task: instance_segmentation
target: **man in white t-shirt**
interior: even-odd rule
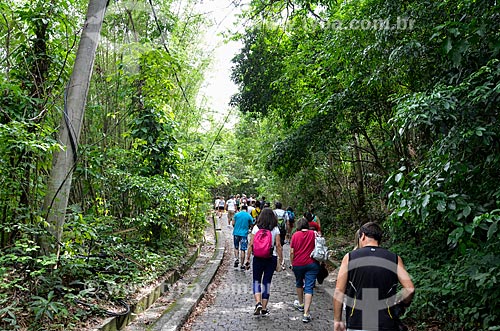
[[[225,208],[227,212],[228,216],[228,225],[231,225],[234,218],[235,213],[236,209],[236,202],[233,195],[231,195],[229,199],[226,201],[226,205]]]
[[[282,203],[278,201],[276,202],[275,203],[275,209],[273,210],[278,219],[278,227],[280,230],[280,235],[281,243],[282,247],[285,243],[285,241],[287,230],[286,232],[287,217],[287,213],[282,208]]]
[[[219,197],[217,208],[217,215],[219,219],[220,220],[224,211],[226,202],[225,201],[223,196]]]

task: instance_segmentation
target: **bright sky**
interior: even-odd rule
[[[201,92],[200,98],[205,101],[215,112],[224,116],[228,113],[230,97],[237,92],[237,88],[230,79],[232,63],[231,60],[240,50],[242,44],[233,41],[228,43],[224,43],[224,38],[221,34],[226,34],[227,30],[236,31],[234,24],[236,20],[236,15],[240,13],[241,9],[235,6],[234,1],[228,0],[201,0],[200,5],[200,12],[206,14],[208,18],[214,21],[214,26],[205,33],[205,38],[208,50],[213,50],[213,62],[212,66],[207,73],[205,82]],[[203,105],[203,100],[199,104]]]

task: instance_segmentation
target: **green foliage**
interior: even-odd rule
[[[46,319],[53,321],[55,316],[60,315],[64,316],[68,314],[68,312],[64,304],[54,301],[55,296],[53,291],[49,291],[47,298],[36,296],[32,296],[32,301],[30,305],[35,315],[35,322],[42,322]]]
[[[500,260],[497,254],[493,253],[499,251],[498,242],[489,243],[474,249],[468,249],[464,255],[454,256],[445,253],[437,254],[438,248],[431,244],[424,244],[420,250],[414,249],[415,241],[410,240],[403,244],[393,246],[394,250],[404,257],[405,264],[414,281],[416,288],[416,295],[412,304],[406,315],[414,321],[435,321],[440,330],[452,331],[461,328],[469,330],[494,330],[498,325],[498,302],[494,299],[498,294],[497,278],[500,266]],[[419,322],[419,330],[424,328],[425,323]]]
[[[31,223],[39,211],[35,207],[42,201],[45,185],[41,176],[50,168],[50,153],[61,147],[51,136],[52,130],[40,127],[39,125],[22,122],[13,121],[6,124],[0,124],[0,154],[2,155],[0,165],[0,181],[2,188],[0,192],[0,224],[2,224],[0,247],[4,247],[13,243],[13,238],[20,232],[21,226]]]
[[[23,303],[20,303],[18,299],[14,301],[9,297],[9,293],[17,293],[17,298],[23,298],[39,291],[43,291],[43,286],[37,287],[38,280],[53,269],[57,262],[56,256],[36,256],[35,253],[40,249],[32,240],[25,238],[21,238],[16,241],[14,246],[4,249],[0,258],[0,274],[3,280],[0,286],[2,294],[0,296],[0,305],[3,307],[0,313],[0,325],[9,325],[9,329],[16,329],[21,327],[18,324],[23,311]],[[57,302],[46,303],[45,308],[42,308],[43,304],[40,302],[36,309],[42,309],[38,318],[42,319],[45,317],[52,319],[58,314],[62,316],[66,316],[67,311],[61,310],[62,306]],[[53,299],[53,295],[47,300],[50,301]]]
[[[388,181],[389,197],[389,206],[393,211],[387,226],[399,239],[416,237],[418,245],[431,246],[442,252],[449,248],[452,261],[429,271],[431,280],[446,276],[448,283],[423,293],[421,298],[427,302],[419,312],[424,315],[432,312],[424,310],[432,308],[440,314],[439,320],[452,317],[451,330],[453,325],[467,325],[467,329],[482,330],[494,327],[497,319],[491,303],[496,294],[492,288],[498,272],[498,241],[500,234],[498,230],[499,210],[498,188],[495,182],[499,175],[498,171],[500,146],[497,140],[500,133],[498,125],[493,118],[497,117],[498,109],[494,103],[499,97],[500,67],[498,60],[493,60],[456,86],[437,86],[432,93],[418,93],[406,98],[399,103],[394,121],[398,134],[395,138],[417,147],[408,168],[404,166],[392,175]],[[447,304],[448,309],[442,309],[429,299],[437,297]],[[429,284],[423,284],[424,291]],[[464,307],[463,301],[470,303]]]
[[[390,206],[394,209],[393,218],[396,226],[400,226],[404,220],[406,230],[420,231],[433,225],[445,232],[440,235],[449,236],[448,242],[453,245],[459,244],[462,250],[475,242],[485,240],[486,232],[480,230],[486,226],[478,216],[498,207],[498,190],[494,182],[499,175],[497,170],[499,146],[495,139],[500,133],[498,125],[490,120],[498,111],[497,107],[491,102],[499,97],[500,69],[498,61],[493,61],[456,87],[438,87],[436,91],[428,95],[416,94],[400,104],[394,120],[401,138],[420,148],[412,161],[412,170],[402,167],[390,180]],[[466,240],[460,239],[467,234],[471,235]]]
[[[4,308],[0,308],[0,314],[1,320],[0,324],[3,328],[8,329],[15,330],[20,328],[17,321],[16,314],[18,314],[21,310],[21,308],[16,307],[15,304],[7,305],[2,301],[0,301],[0,302]]]
[[[235,129],[200,130],[200,124],[211,120],[210,110],[194,106],[209,56],[200,48],[204,18],[191,15],[191,2],[178,12],[169,1],[156,4],[157,22],[146,2],[110,2],[95,63],[70,198],[70,209],[62,240],[60,258],[42,253],[35,239],[45,232],[43,215],[39,215],[51,164],[50,153],[61,147],[54,139],[62,111],[64,90],[70,71],[87,2],[81,1],[2,1],[0,88],[0,221],[1,327],[15,329],[33,322],[50,325],[51,329],[72,329],[79,319],[102,313],[101,309],[74,307],[74,298],[97,305],[129,296],[180,262],[190,244],[197,241],[206,225],[204,216],[210,193],[226,195],[237,193],[258,194],[294,207],[297,215],[314,206],[326,235],[345,235],[350,243],[352,230],[365,220],[383,221],[392,243],[404,258],[417,285],[417,300],[408,313],[421,321],[420,330],[431,318],[448,322],[441,329],[499,330],[496,283],[498,279],[499,163],[498,125],[499,77],[499,4],[486,0],[404,1],[357,0],[349,1],[255,1],[250,5],[241,53],[235,57],[232,77],[241,90],[231,101],[243,114]],[[382,24],[362,29],[360,22]]]
[[[134,140],[134,144],[144,156],[142,171],[147,174],[154,175],[163,174],[163,172],[170,173],[175,172],[175,155],[173,152],[175,144],[175,139],[171,135],[173,124],[166,120],[163,114],[155,109],[142,109],[140,115],[134,120],[131,135]]]
[[[268,114],[269,110],[273,108],[277,98],[279,98],[279,92],[275,87],[275,81],[279,78],[282,73],[281,68],[283,64],[282,58],[284,54],[281,47],[283,35],[281,34],[279,29],[268,27],[259,28],[254,27],[252,31],[248,31],[243,38],[244,46],[240,54],[235,57],[233,61],[236,65],[232,73],[232,78],[235,83],[245,87],[239,93],[232,98],[232,104],[237,105],[242,113],[260,113],[264,115]]]
[[[2,61],[0,65],[0,184],[0,250],[1,295],[0,328],[16,329],[30,324],[33,330],[45,328],[66,330],[79,329],[77,324],[101,314],[103,310],[84,309],[75,303],[75,298],[104,306],[120,297],[128,301],[140,287],[148,285],[181,263],[192,243],[198,242],[206,226],[204,201],[208,199],[206,185],[214,176],[200,165],[198,151],[208,144],[197,128],[204,111],[194,106],[208,60],[197,42],[204,23],[202,17],[192,17],[192,4],[185,3],[185,12],[171,9],[169,1],[155,5],[159,26],[158,30],[150,6],[124,2],[110,2],[96,56],[72,184],[68,212],[62,240],[52,245],[61,245],[60,258],[41,251],[36,242],[38,237],[46,234],[44,215],[39,215],[51,166],[51,152],[63,147],[55,139],[64,104],[64,91],[74,59],[87,2],[79,1],[8,1],[1,2],[2,20],[0,27]]]

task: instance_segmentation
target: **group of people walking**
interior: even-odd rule
[[[239,210],[229,221],[233,226],[234,256],[234,266],[247,271],[252,265],[252,289],[255,300],[254,315],[269,316],[268,308],[272,278],[275,273],[286,269],[283,253],[283,244],[290,244],[290,267],[294,273],[297,298],[293,307],[303,313],[302,320],[306,324],[312,321],[310,311],[318,274],[320,270],[320,263],[312,258],[311,254],[314,249],[316,236],[321,235],[321,227],[319,219],[312,212],[308,212],[295,223],[294,219],[290,222],[289,210],[283,210],[281,203],[276,202],[273,209],[268,206],[261,209],[260,201],[255,201],[250,212],[247,204],[239,206]],[[334,331],[364,330],[375,331],[381,330],[392,331],[403,330],[397,312],[409,305],[414,295],[414,286],[399,256],[379,246],[382,236],[381,226],[370,221],[359,228],[356,237],[355,249],[344,256],[338,273],[334,298]],[[397,292],[399,283],[403,291]],[[279,225],[285,223],[284,227]]]
[[[263,196],[261,200],[258,200],[252,195],[248,197],[244,194],[241,195],[237,194],[236,196],[232,195],[226,200],[225,200],[224,196],[217,196],[214,202],[214,208],[216,215],[220,220],[223,212],[227,212],[228,220],[228,224],[230,224],[235,214],[236,213],[242,210],[243,207],[246,207],[247,212],[251,214],[254,219],[257,218],[262,208],[269,207],[269,202],[267,202]]]
[[[283,245],[290,244],[290,263],[296,279],[295,285],[297,293],[297,299],[294,304],[295,308],[303,313],[303,322],[307,323],[311,321],[311,317],[309,311],[318,272],[320,268],[318,263],[310,257],[315,245],[315,238],[320,230],[319,225],[313,221],[314,217],[310,212],[297,222],[297,230],[291,235],[295,227],[295,217],[292,208],[282,209],[281,202],[276,202],[273,209],[265,207],[260,211],[260,201],[256,201],[253,214],[248,212],[248,206],[243,205],[240,211],[235,214],[232,221],[233,229],[234,253],[235,260],[234,267],[239,267],[243,270],[248,270],[252,264],[252,288],[255,300],[254,315],[269,316],[268,304],[273,273],[285,270],[285,262],[283,254]],[[265,240],[269,241],[267,248],[261,249],[265,244]]]

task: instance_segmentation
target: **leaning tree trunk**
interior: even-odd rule
[[[77,159],[77,148],[84,116],[85,106],[97,47],[103,20],[108,0],[90,0],[88,7],[86,19],[83,29],[71,77],[65,95],[65,105],[59,133],[59,143],[66,149],[55,152],[51,174],[44,203],[48,234],[40,238],[41,248],[45,254],[55,252],[59,253],[61,240],[72,179],[72,175]],[[50,245],[55,241],[55,246]]]
[[[359,136],[356,132],[353,135],[354,151],[355,161],[354,165],[356,177],[356,181],[357,187],[356,186],[357,196],[357,204],[356,208],[358,220],[363,219],[366,215],[365,195],[364,180],[363,167],[362,163],[363,161],[360,147]]]

